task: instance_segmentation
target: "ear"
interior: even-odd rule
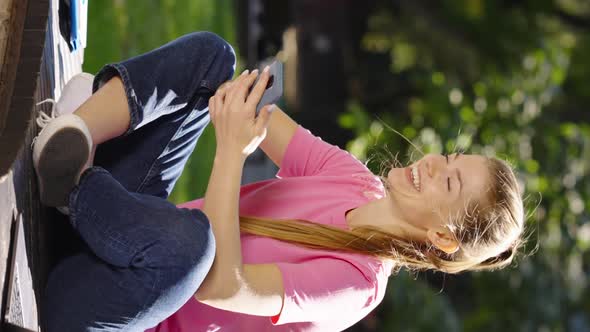
[[[457,242],[451,235],[448,231],[440,229],[429,229],[426,234],[428,239],[432,242],[434,246],[450,255],[455,252],[460,248]]]

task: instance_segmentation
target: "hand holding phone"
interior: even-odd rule
[[[264,106],[278,102],[283,93],[283,66],[281,62],[275,59],[270,65],[269,72],[270,77],[265,91],[261,99],[256,108],[255,116],[257,117],[260,111]],[[251,86],[255,86],[261,76],[257,76],[255,83]],[[263,67],[265,67],[265,63],[263,63]]]

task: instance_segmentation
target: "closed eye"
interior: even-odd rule
[[[450,177],[447,177],[447,179],[448,191],[451,192],[451,184]],[[449,163],[449,155],[447,154],[445,154],[445,156],[447,164]]]

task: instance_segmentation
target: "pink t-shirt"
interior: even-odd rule
[[[281,313],[273,317],[254,316],[214,308],[192,298],[175,313],[148,332],[209,331],[341,331],[356,323],[369,313],[382,301],[392,266],[367,256],[306,248],[264,237],[243,234],[240,239],[244,264],[276,263],[282,273],[284,288],[284,301]],[[345,213],[371,200],[383,197],[384,189],[378,178],[374,176],[368,168],[348,152],[321,140],[299,125],[287,148],[277,178],[248,184],[241,187],[239,209],[241,215],[268,217],[276,219],[301,219],[346,229]],[[187,208],[201,208],[203,198],[178,205]]]

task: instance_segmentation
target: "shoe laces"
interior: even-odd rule
[[[42,129],[37,136],[33,138],[31,145],[32,148],[37,138],[41,134],[49,122],[58,117],[56,110],[56,101],[50,98],[42,101],[35,105],[38,106],[47,103],[51,103],[52,105],[51,111],[49,115],[42,110],[38,110],[36,120],[37,125]]]

